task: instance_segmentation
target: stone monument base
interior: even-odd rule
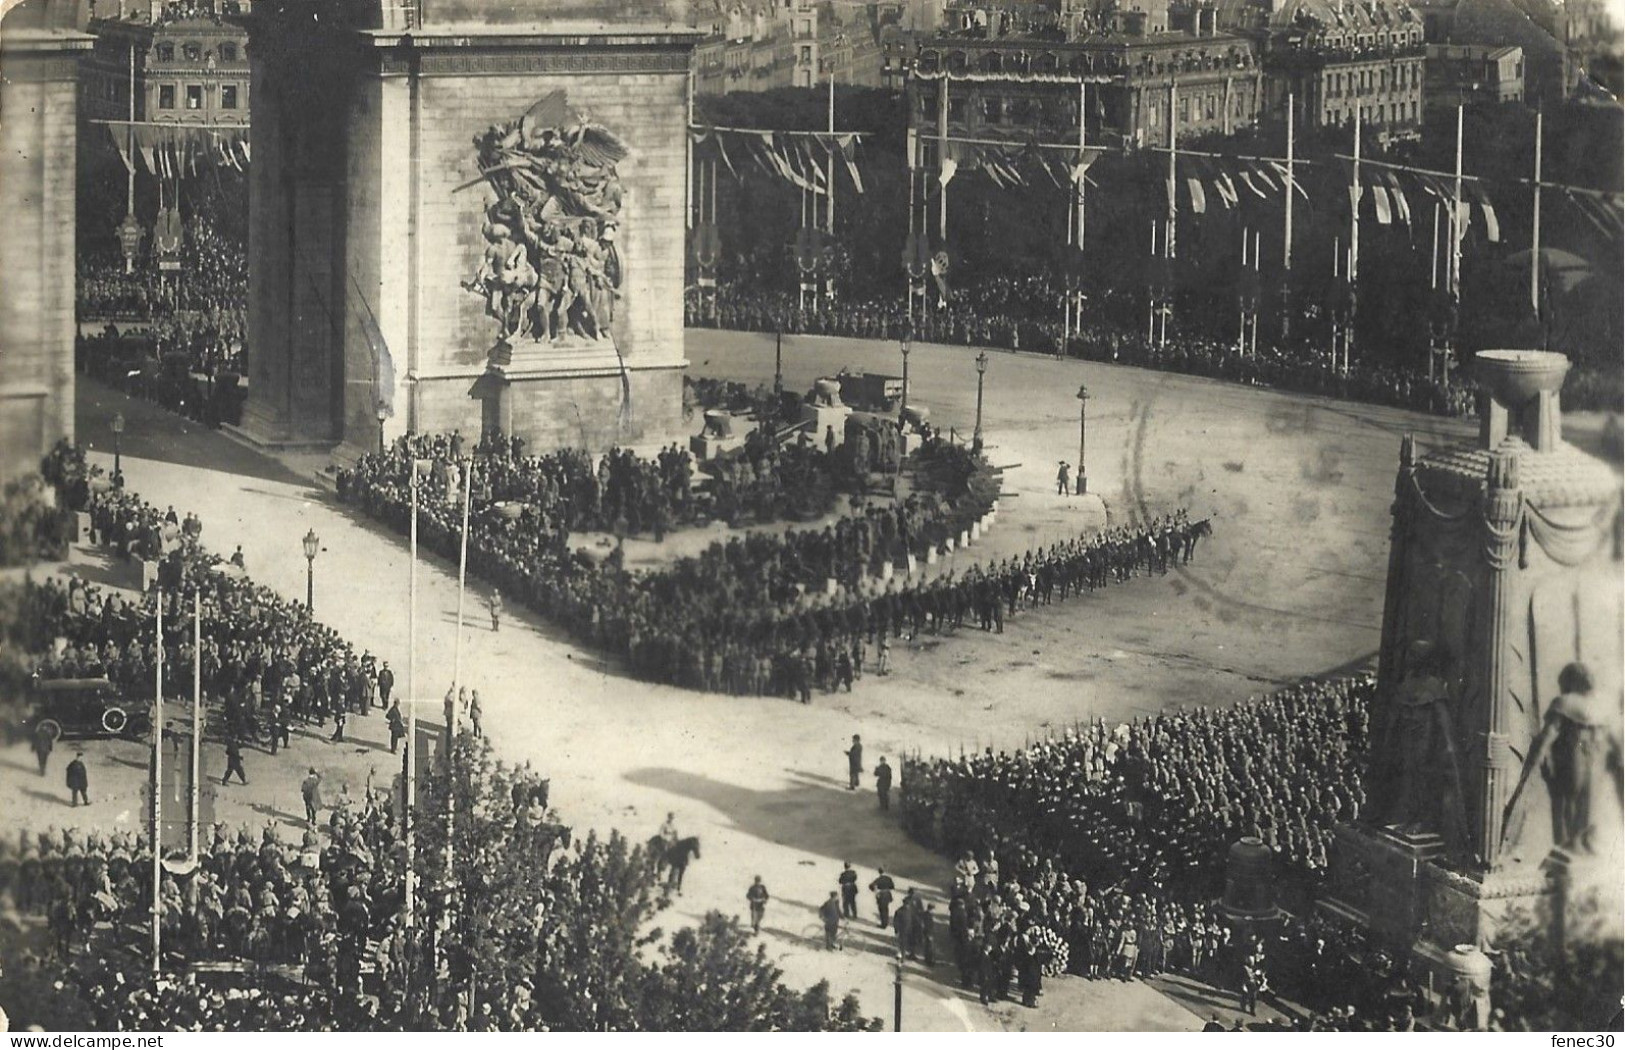
[[[845,444],[846,421],[853,411],[848,405],[817,405],[804,403],[801,407],[801,423],[809,424],[808,433],[813,445],[818,448],[824,447],[826,432],[833,432],[834,445],[838,447]]]
[[[1421,877],[1423,865],[1443,854],[1443,842],[1438,835],[1407,835],[1392,829],[1358,823],[1340,825],[1335,829],[1330,869],[1331,877],[1327,892],[1317,904],[1322,912],[1362,927],[1381,940],[1407,946],[1414,942],[1425,913]]]
[[[411,424],[420,433],[458,431],[472,439],[493,428],[522,438],[529,453],[568,447],[600,452],[613,446],[666,444],[685,432],[682,405],[682,377],[686,362],[643,367],[623,360],[609,342],[570,347],[521,342],[484,368],[413,374]]]
[[[1395,950],[1409,952],[1415,961],[1441,981],[1454,980],[1450,953],[1459,946],[1489,948],[1500,932],[1546,921],[1553,887],[1543,864],[1514,862],[1492,872],[1463,872],[1446,865],[1442,840],[1432,833],[1419,835],[1363,824],[1344,824],[1336,828],[1330,885],[1317,905],[1322,914],[1359,926]]]

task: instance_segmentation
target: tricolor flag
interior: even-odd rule
[[[1374,208],[1379,224],[1388,225],[1392,223],[1392,215],[1388,195],[1383,186],[1374,184],[1371,188]]]
[[[1206,196],[1201,181],[1194,177],[1187,177],[1187,183],[1191,198],[1193,214],[1205,214],[1206,208]]]

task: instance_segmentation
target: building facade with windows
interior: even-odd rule
[[[1099,15],[1058,7],[1048,19],[1037,8],[980,12],[950,8],[946,23],[960,28],[920,41],[909,83],[910,116],[930,163],[931,137],[945,121],[948,133],[961,136],[1075,142],[1080,122],[1080,80],[1089,82],[1083,91],[1087,140],[1094,145],[1129,148],[1165,147],[1174,126],[1180,139],[1211,133],[1228,134],[1255,123],[1263,98],[1263,85],[1252,42],[1243,36],[1219,31],[1210,15],[1176,28],[1164,3],[1152,2]]]
[[[1296,116],[1308,127],[1347,126],[1358,120],[1383,138],[1414,137],[1422,121],[1426,75],[1424,21],[1406,0],[1221,0],[1216,9],[1220,26],[1255,39],[1266,78],[1266,105],[1272,113],[1283,113],[1290,97]]]
[[[906,5],[900,1],[847,7],[825,0],[715,0],[690,7],[691,24],[706,34],[694,51],[695,90],[702,95],[792,87],[811,88],[827,83],[832,77],[840,84],[878,87],[887,84],[886,53],[881,37],[884,29],[897,24]]]
[[[1459,102],[1496,104],[1523,103],[1525,95],[1525,69],[1522,49],[1516,46],[1456,45],[1439,44],[1427,46],[1427,97],[1430,108],[1453,109]]]
[[[136,120],[188,124],[248,126],[250,81],[245,29],[227,19],[250,8],[248,1],[237,3],[179,5],[158,3],[127,7],[124,17],[97,19],[90,24],[97,41],[91,55],[80,65],[81,114],[90,119],[123,120],[130,118],[130,87],[134,86]]]

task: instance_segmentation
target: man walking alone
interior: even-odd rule
[[[769,897],[769,893],[762,880],[761,876],[757,874],[747,892],[747,899],[753,934],[759,934],[762,921],[765,915],[765,907]]]

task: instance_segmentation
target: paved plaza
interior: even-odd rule
[[[1405,431],[1427,444],[1461,437],[1462,423],[1130,369],[997,353],[987,372],[983,419],[992,463],[1008,467],[998,526],[969,557],[996,557],[1082,530],[1184,507],[1216,524],[1191,566],[1015,618],[1002,636],[973,631],[897,645],[889,678],[866,677],[852,694],[815,695],[812,704],[700,694],[635,681],[512,603],[499,632],[484,611],[485,582],[471,580],[462,656],[465,682],[481,691],[486,726],[502,759],[530,763],[553,778],[553,803],[577,830],[617,828],[644,840],[670,811],[704,849],[666,926],[718,909],[742,916],[749,877],[761,874],[774,895],[765,926],[767,946],[794,984],[828,978],[836,990],[857,989],[869,1014],[890,1014],[892,941],[868,920],[839,957],[817,950],[815,909],[847,859],[869,878],[879,865],[940,901],[949,863],[909,841],[866,791],[845,790],[843,746],[859,732],[871,765],[882,755],[1013,747],[1086,718],[1119,720],[1187,705],[1230,703],[1303,675],[1366,663],[1377,643],[1393,460]],[[316,614],[394,666],[406,687],[407,553],[404,542],[345,510],[311,479],[319,459],[274,461],[154,408],[84,383],[79,398],[79,437],[102,467],[112,465],[106,421],[118,410],[129,420],[122,448],[128,483],[152,503],[202,515],[204,543],[223,556],[240,542],[252,577],[288,597],[304,599],[306,566],[298,540],[313,528],[323,541],[315,566]],[[990,1011],[954,988],[947,965],[928,975],[911,963],[905,995],[907,1029],[1195,1029],[1222,1003],[1208,991],[1175,983],[1054,981],[1037,1012],[1006,1004]],[[353,742],[334,746],[315,733],[295,741],[292,756],[249,755],[250,786],[219,790],[219,818],[230,823],[293,820],[304,767],[323,769],[332,799],[392,770],[381,717],[351,720]],[[452,677],[457,567],[426,558],[419,567],[417,691],[430,718]],[[930,406],[932,422],[968,433],[975,410],[975,371],[966,349],[918,346],[911,357],[911,403]],[[897,371],[896,345],[803,337],[786,341],[785,385],[796,390],[837,369]],[[772,382],[772,337],[691,330],[687,349],[695,375]],[[95,746],[96,816],[134,827],[144,751],[133,743]],[[22,785],[21,819],[42,826],[67,817],[57,772],[36,782],[25,746],[5,752],[0,778]],[[1087,383],[1090,499],[1054,495],[1056,461],[1077,458],[1079,382]],[[82,559],[69,568],[105,582],[127,580],[126,567]]]

